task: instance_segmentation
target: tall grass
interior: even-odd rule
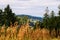
[[[59,38],[52,38],[49,33],[49,30],[44,28],[43,29],[37,28],[34,30],[32,26],[31,28],[28,24],[26,25],[21,25],[19,28],[17,24],[13,25],[15,26],[10,25],[7,29],[5,25],[3,25],[0,29],[0,40],[60,40],[60,36]],[[52,33],[53,33],[53,32],[52,31]]]

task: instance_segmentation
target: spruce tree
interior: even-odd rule
[[[44,14],[43,23],[44,27],[47,28],[48,28],[48,23],[49,19],[48,21],[49,17],[48,12],[49,11],[47,6],[46,13]]]
[[[5,22],[6,25],[10,25],[10,23],[11,21],[13,25],[16,20],[16,17],[14,13],[13,14],[12,10],[8,4],[7,6],[4,10]]]
[[[2,17],[3,19],[2,11],[0,8],[0,27],[3,23],[2,24],[3,20]]]

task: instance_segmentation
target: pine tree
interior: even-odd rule
[[[14,13],[13,14],[12,10],[8,4],[7,6],[4,10],[5,22],[6,25],[10,25],[10,22],[12,22],[12,24],[16,21],[16,17]]]
[[[60,4],[58,7],[59,11],[58,12],[59,17],[58,15],[57,19],[58,17],[57,21],[58,33],[59,36],[60,34],[59,35],[60,29]]]
[[[49,20],[48,21],[49,18],[48,11],[49,11],[47,6],[46,13],[44,14],[43,23],[44,27],[47,28],[48,28],[48,24]]]
[[[50,25],[49,27],[50,33],[51,36],[51,31],[55,28],[56,24],[54,13],[54,11],[51,11],[50,15],[51,13],[50,17],[49,21],[50,19],[49,24],[50,22],[49,26]]]
[[[1,18],[3,18],[2,11],[0,8],[0,27],[2,24],[3,19]]]

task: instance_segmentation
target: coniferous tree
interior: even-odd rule
[[[54,11],[51,11],[51,15],[50,22],[52,23],[50,23],[53,30],[54,24],[54,19],[55,21],[54,16],[55,18],[54,13]]]
[[[51,36],[51,31],[55,28],[56,24],[55,26],[56,22],[55,21],[54,11],[51,11],[50,20],[49,18],[50,22],[49,21],[50,25],[49,23],[50,27],[49,25],[50,34]]]
[[[43,23],[44,27],[47,28],[48,28],[49,17],[48,12],[49,11],[47,6],[46,13],[44,14]]]
[[[0,27],[2,24],[3,19],[1,18],[3,18],[2,11],[0,8]]]
[[[58,35],[60,35],[59,33],[60,31],[60,4],[58,7],[59,11],[58,10],[58,15],[57,19],[58,17],[57,21],[58,19],[57,23],[58,31]]]
[[[8,4],[7,6],[4,10],[5,21],[4,19],[4,21],[6,25],[10,25],[10,22],[12,22],[12,24],[16,21],[16,17],[14,13],[13,14],[12,10]]]

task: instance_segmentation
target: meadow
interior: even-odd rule
[[[15,15],[15,13],[13,13],[12,9],[10,8],[9,4],[7,5],[7,7],[4,8],[4,9],[0,9],[0,40],[60,40],[60,5],[58,6],[58,16],[55,16],[55,13],[53,9],[51,12],[47,11],[49,10],[47,6],[46,11],[43,18],[39,18],[39,17],[28,16],[27,15],[25,16],[23,15],[21,16],[21,15]],[[29,23],[33,24],[32,26],[29,25]],[[50,14],[49,13],[50,13]]]
[[[10,26],[6,28],[6,26],[4,24],[0,29],[0,40],[60,40],[60,37],[56,38],[51,36],[50,37],[49,30],[44,28],[42,29],[39,28],[33,29],[33,27],[30,27],[29,24],[18,26],[16,23],[13,27],[12,23]],[[53,30],[52,35],[54,32]]]

